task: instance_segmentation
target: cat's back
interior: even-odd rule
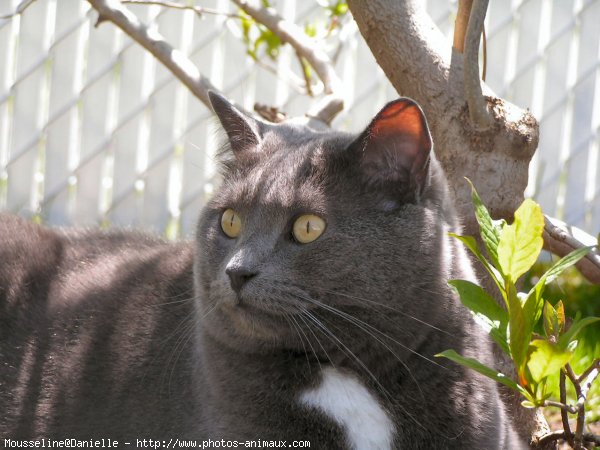
[[[192,246],[186,242],[171,244],[146,234],[130,231],[107,231],[88,229],[58,230],[42,226],[9,214],[0,214],[0,318],[19,316],[19,311],[27,310],[29,316],[37,310],[43,310],[47,313],[58,312],[65,313],[78,308],[105,307],[114,302],[118,296],[127,297],[133,294],[153,294],[157,289],[161,291],[178,290],[184,282],[191,292]]]
[[[193,249],[188,243],[173,244],[136,232],[109,232],[86,230],[64,232],[43,227],[10,215],[2,214],[0,218],[0,400],[4,411],[0,421],[0,435],[21,436],[78,436],[100,435],[103,429],[118,430],[118,423],[127,424],[127,430],[177,429],[165,417],[178,415],[168,410],[174,407],[189,408],[190,393],[181,384],[184,374],[190,371],[188,356],[177,362],[172,343],[186,338],[181,328],[192,315],[193,293],[192,271]],[[169,395],[180,402],[164,402]]]

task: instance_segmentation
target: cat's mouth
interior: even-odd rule
[[[286,327],[286,319],[285,314],[276,308],[270,308],[265,305],[260,305],[242,301],[235,304],[228,303],[221,306],[222,311],[234,326],[238,333],[249,337],[269,340],[278,339],[282,332],[282,327]]]
[[[235,302],[225,304],[225,308],[236,314],[254,315],[270,317],[284,317],[301,313],[301,305],[297,305],[269,299],[259,298],[255,298],[247,295],[237,294]]]

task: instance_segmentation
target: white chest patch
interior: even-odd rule
[[[315,388],[303,392],[299,398],[300,403],[306,406],[318,409],[324,413],[341,426],[345,433],[350,448],[354,450],[391,450],[394,432],[394,425],[377,400],[359,380],[334,368],[325,368],[322,372],[322,380],[320,385]]]

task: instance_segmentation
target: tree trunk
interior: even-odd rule
[[[538,139],[538,123],[530,113],[497,97],[484,85],[484,94],[493,118],[493,125],[485,130],[477,129],[470,121],[463,85],[463,54],[452,50],[451,44],[441,33],[418,1],[375,0],[367,2],[356,0],[348,0],[349,6],[362,34],[379,64],[400,95],[411,97],[421,104],[429,122],[434,141],[436,155],[447,173],[460,215],[468,233],[475,233],[477,229],[473,216],[469,189],[464,177],[470,178],[494,217],[511,218],[514,211],[521,202],[527,184],[529,163],[537,147]]]

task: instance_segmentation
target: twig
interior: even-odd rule
[[[231,0],[255,20],[264,25],[285,43],[289,43],[299,55],[303,57],[313,68],[323,83],[326,96],[309,110],[306,115],[317,119],[329,125],[333,119],[343,108],[343,101],[341,93],[341,82],[334,69],[332,62],[326,53],[296,25],[286,21],[271,9],[257,6],[245,0]]]
[[[562,423],[566,438],[569,444],[569,445],[573,446],[573,442],[572,431],[571,431],[566,410],[561,408],[561,415]],[[565,371],[561,369],[560,374],[559,384],[560,392],[560,401],[562,404],[566,404],[566,378]]]
[[[5,15],[0,16],[0,20],[7,20],[12,18],[23,13],[27,8],[33,4],[36,0],[22,0],[18,5],[15,10],[15,12]]]
[[[600,372],[595,367],[587,376],[582,385],[580,382],[581,377],[578,377],[574,372],[570,364],[566,364],[565,369],[566,374],[572,383],[575,389],[577,397],[577,403],[575,409],[577,413],[576,429],[573,441],[574,441],[573,450],[581,450],[583,447],[583,431],[585,420],[585,403],[588,391],[591,385]]]
[[[254,107],[254,111],[262,117],[270,122],[275,123],[279,123],[283,122],[287,119],[287,115],[279,110],[275,107],[264,105],[259,103],[255,103]]]
[[[315,96],[314,95],[311,86],[311,77],[310,77],[308,64],[298,52],[296,52],[297,59],[301,67],[301,70],[303,75],[307,94],[311,97]]]
[[[537,446],[541,447],[546,444],[560,440],[567,440],[573,435],[563,431],[554,431],[543,436],[533,443]],[[583,441],[589,443],[596,445],[600,445],[600,436],[590,433],[583,433]]]
[[[562,410],[572,414],[576,414],[577,412],[577,408],[569,405],[565,403],[552,401],[550,400],[546,400],[543,405],[544,406],[558,407]]]
[[[453,42],[453,48],[460,53],[464,53],[464,49],[466,32],[469,21],[469,18],[472,6],[473,0],[459,0],[458,5],[455,22]]]
[[[186,5],[175,2],[164,0],[121,0],[122,5],[123,4],[154,5],[166,7],[167,8],[183,10],[190,10],[195,12],[200,17],[204,14],[224,16],[230,18],[240,19],[243,17],[238,14],[230,13],[213,9],[190,5]]]
[[[253,60],[256,65],[266,70],[271,73],[276,77],[280,79],[288,85],[292,89],[296,92],[302,95],[306,95],[307,93],[306,89],[304,86],[304,80],[296,75],[291,71],[287,71],[283,74],[283,70],[279,70],[275,67],[267,62],[258,58]]]
[[[582,382],[583,381],[590,375],[592,371],[600,369],[600,359],[596,359],[578,378],[578,382]]]
[[[123,6],[120,2],[112,0],[87,0],[99,14],[96,26],[104,21],[109,21],[113,23],[129,36],[153,55],[164,65],[201,101],[211,109],[211,105],[208,96],[208,91],[220,92],[207,78],[202,75],[192,61],[179,50],[174,48],[155,30],[151,30],[140,21],[137,16]]]
[[[597,242],[593,237],[576,227],[569,226],[558,220],[549,216],[545,216],[545,227],[543,236],[545,249],[560,256],[564,256],[572,251],[587,245],[593,245]],[[600,255],[597,250],[593,250],[578,262],[576,266],[587,280],[595,284],[600,284]]]
[[[481,79],[479,71],[479,48],[484,22],[489,0],[473,0],[465,38],[464,51],[464,87],[471,120],[474,126],[482,130],[490,127],[493,121],[487,109],[487,102],[482,93],[481,84]]]

